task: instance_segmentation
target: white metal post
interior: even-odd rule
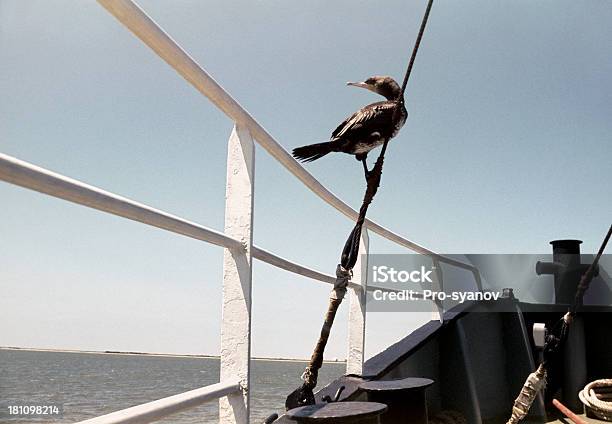
[[[221,424],[247,424],[249,420],[249,400],[251,329],[252,240],[254,177],[254,143],[248,130],[237,125],[233,129],[228,144],[225,224],[225,234],[244,243],[247,250],[225,249],[223,267],[223,300],[221,325],[220,382],[238,379],[243,389],[241,393],[229,395],[219,400],[219,416]]]
[[[349,298],[348,337],[347,366],[347,374],[354,374],[361,375],[363,370],[365,343],[366,309],[367,277],[368,273],[367,268],[369,249],[369,239],[367,228],[363,227],[361,235],[358,259],[353,269],[353,278],[350,280],[360,286],[349,286],[348,290]]]
[[[437,292],[441,292],[444,290],[443,277],[443,271],[440,262],[435,259],[433,261],[433,267],[435,270],[434,276],[435,275],[432,286],[432,291]],[[433,320],[439,320],[442,324],[444,320],[444,313],[443,304],[441,300],[435,300],[434,302],[436,306],[436,311],[432,311],[431,318]]]

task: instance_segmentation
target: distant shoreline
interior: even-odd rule
[[[45,352],[66,353],[78,353],[87,354],[110,355],[137,356],[167,357],[182,358],[205,359],[219,359],[219,356],[211,355],[181,354],[149,353],[145,352],[125,351],[117,351],[113,350],[99,351],[64,349],[35,348],[6,346],[0,346],[0,350],[23,351]],[[288,358],[276,358],[254,357],[251,360],[262,361],[297,362],[308,362],[308,359]],[[345,360],[325,360],[324,363],[337,364],[345,363]]]

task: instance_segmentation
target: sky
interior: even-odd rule
[[[612,2],[602,0],[462,1],[436,0],[406,94],[409,121],[389,147],[381,186],[368,217],[409,239],[441,253],[548,253],[551,239],[579,238],[584,252],[595,252],[611,221],[612,135]],[[0,151],[218,230],[223,230],[226,145],[233,123],[95,2],[78,0],[0,0]],[[99,212],[0,182],[0,346],[209,354],[219,353],[221,298],[222,248]],[[379,99],[372,93],[345,86],[345,82],[382,74],[402,79],[426,1],[250,1],[140,0],[139,4],[287,149],[326,140],[338,123],[361,106]],[[254,241],[258,246],[327,273],[333,273],[352,223],[319,199],[259,147],[256,154]],[[253,279],[253,356],[308,358],[316,340],[328,300],[329,286],[255,262]],[[364,189],[361,165],[349,156],[331,155],[305,167],[328,188],[357,209]],[[430,318],[428,314],[370,313],[367,319],[366,356],[371,356]],[[328,358],[345,358],[347,306],[342,305],[326,353]],[[406,253],[404,249],[371,234],[371,252]]]

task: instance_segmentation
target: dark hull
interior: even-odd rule
[[[532,327],[534,322],[554,322],[563,315],[568,307],[560,305],[533,305],[512,300],[506,300],[513,303],[513,312],[492,312],[486,303],[476,304],[446,314],[444,322],[431,321],[365,363],[363,376],[345,376],[335,381],[317,393],[317,403],[325,394],[333,397],[340,386],[346,386],[340,400],[366,400],[366,394],[358,386],[366,380],[389,380],[410,377],[419,377],[433,379],[435,383],[426,389],[426,405],[430,419],[441,411],[455,410],[465,417],[468,424],[507,423],[514,400],[520,391],[527,376],[534,371],[539,360],[539,352],[533,342]],[[556,393],[546,392],[546,399],[553,395],[579,414],[585,413],[576,393],[588,382],[612,376],[612,307],[585,306],[572,326],[562,359],[555,370],[558,378],[551,378],[549,385]],[[556,422],[560,415],[551,406],[541,394],[533,404],[527,422],[535,423]],[[284,416],[278,422],[292,422]],[[591,422],[602,422],[590,418]]]

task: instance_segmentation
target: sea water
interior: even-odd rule
[[[4,408],[9,405],[61,405],[63,415],[44,418],[7,418],[5,410],[1,416],[0,423],[72,423],[125,408],[215,383],[219,381],[219,360],[215,358],[181,357],[36,351],[17,350],[0,350],[0,405]],[[301,384],[300,377],[307,363],[298,361],[254,360],[252,364],[251,385],[251,422],[260,423],[271,413],[284,411],[284,397]],[[159,422],[187,424],[218,422],[218,401],[214,401],[185,412],[173,415]],[[344,363],[330,363],[323,366],[319,379],[319,388],[344,373],[345,367]]]

